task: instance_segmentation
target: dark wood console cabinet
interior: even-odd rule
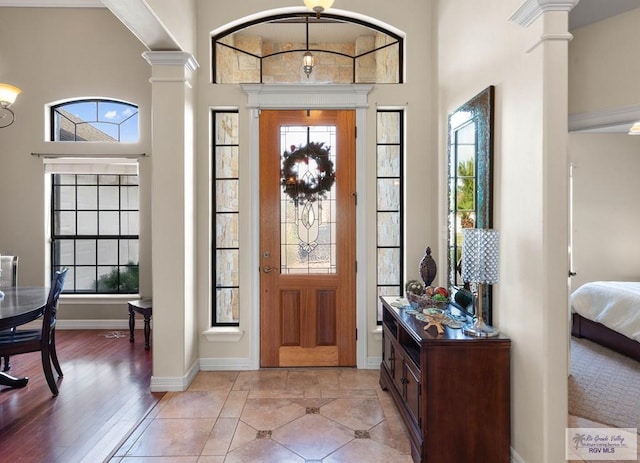
[[[390,393],[402,416],[410,435],[412,457],[415,463],[510,463],[510,340],[502,336],[491,338],[475,338],[464,335],[461,329],[445,328],[445,333],[438,335],[435,327],[424,330],[425,323],[406,313],[404,309],[391,306],[392,298],[382,297],[383,313],[383,346],[380,382],[382,389]]]

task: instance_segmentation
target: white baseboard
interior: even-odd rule
[[[196,360],[191,366],[186,374],[182,377],[163,377],[151,376],[150,389],[151,392],[181,392],[186,391],[189,386],[192,382],[199,371],[199,362]]]
[[[510,458],[510,462],[513,463],[526,463],[524,459],[512,448],[511,447]]]
[[[81,330],[85,329],[108,330],[128,330],[129,328],[128,320],[122,319],[109,319],[99,320],[95,319],[81,320],[70,320],[58,319],[56,323],[56,328],[62,330]],[[136,318],[135,323],[135,329],[143,329],[144,322],[141,318]],[[38,327],[40,322],[32,322],[24,326],[33,325],[32,328]]]
[[[215,371],[238,370],[253,370],[252,365],[249,358],[203,358],[199,359],[200,371]]]

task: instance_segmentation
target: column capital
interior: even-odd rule
[[[147,51],[142,53],[142,57],[152,66],[159,65],[182,66],[189,71],[195,71],[199,66],[199,64],[195,58],[191,53],[180,51]]]
[[[576,6],[579,0],[526,0],[520,8],[511,16],[510,20],[524,27],[528,27],[530,25],[541,15],[546,12],[553,11],[563,11],[568,12]]]

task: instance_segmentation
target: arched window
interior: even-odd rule
[[[212,36],[212,74],[214,83],[276,83],[315,82],[342,84],[353,83],[403,83],[403,39],[400,35],[373,23],[333,14],[290,13],[270,16],[235,26]]]
[[[114,142],[135,142],[139,141],[138,107],[132,104],[115,100],[97,99],[84,99],[64,102],[50,107],[51,128],[50,141],[63,141]]]
[[[92,151],[87,157],[57,155],[45,156],[44,163],[46,184],[49,188],[50,216],[48,247],[51,274],[61,268],[69,268],[64,292],[78,294],[136,294],[139,290],[139,192],[138,161],[132,158],[116,158]],[[138,106],[122,101],[93,98],[70,100],[50,106],[50,142],[135,142],[139,141]]]

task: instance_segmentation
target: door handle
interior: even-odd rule
[[[264,266],[263,268],[263,272],[265,273],[269,273],[274,270],[277,271],[278,269],[274,267],[268,266]]]

